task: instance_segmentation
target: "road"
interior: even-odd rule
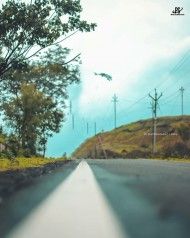
[[[39,238],[47,237],[82,238],[92,237],[107,238],[150,238],[186,238],[190,237],[190,164],[173,162],[140,159],[134,160],[127,160],[118,159],[114,160],[98,160],[76,161],[72,162],[68,165],[58,172],[40,180],[32,186],[24,189],[10,199],[2,211],[0,211],[0,233],[1,237],[12,238]]]

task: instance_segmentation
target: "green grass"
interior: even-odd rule
[[[12,160],[5,158],[0,158],[0,171],[14,170],[18,169],[22,169],[34,167],[40,167],[44,165],[52,163],[56,163],[58,161],[63,161],[67,159],[65,158],[58,158],[60,159],[48,158],[36,157],[28,158],[20,157],[13,160]]]

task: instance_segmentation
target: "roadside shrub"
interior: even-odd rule
[[[108,158],[121,158],[121,154],[115,152],[107,149],[108,150],[105,150],[106,153]]]
[[[179,127],[178,126],[177,131],[179,135],[184,142],[188,141],[190,138],[190,127],[187,125],[183,123],[181,123]]]
[[[138,150],[134,150],[130,152],[129,151],[126,155],[126,158],[145,158],[150,157],[150,152]]]
[[[164,127],[162,128],[170,127],[170,123],[168,122],[159,122],[158,125],[158,127]]]
[[[149,145],[143,142],[144,143],[141,143],[140,147],[141,145],[141,147],[146,149],[147,147],[148,149]]]
[[[165,156],[168,157],[180,157],[189,156],[190,154],[190,150],[188,146],[184,143],[180,142],[178,142],[173,145],[171,145],[164,149],[165,152],[164,153]]]

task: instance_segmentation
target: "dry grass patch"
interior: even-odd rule
[[[12,160],[5,158],[1,158],[0,161],[0,171],[12,170],[21,169],[29,168],[34,167],[39,167],[48,164],[52,163],[56,163],[58,161],[63,161],[67,159],[65,158],[58,158],[60,159],[49,158],[35,157],[29,158],[19,157],[21,158],[16,158]]]

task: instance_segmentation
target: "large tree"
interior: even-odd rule
[[[43,93],[38,91],[35,85],[31,84],[23,84],[18,95],[14,97],[7,102],[3,104],[5,119],[8,123],[8,124],[12,129],[13,134],[18,138],[18,143],[25,156],[37,155],[35,154],[43,150],[43,154],[45,154],[45,150],[48,137],[53,135],[51,134],[55,132],[59,132],[61,125],[62,120],[63,122],[64,114],[57,108],[57,103],[53,101],[51,97],[46,97]]]
[[[0,8],[0,80],[3,80],[7,78],[2,77],[5,73],[11,69],[20,69],[27,64],[27,60],[34,56],[36,53],[45,48],[52,45],[58,44],[64,40],[68,36],[73,34],[77,31],[84,31],[88,32],[95,29],[96,24],[93,23],[89,24],[85,20],[81,20],[80,15],[82,11],[80,0],[33,0],[29,1],[19,0],[9,0]]]
[[[9,125],[13,130],[14,139],[18,137],[18,145],[28,153],[29,155],[41,150],[45,151],[48,136],[51,136],[53,132],[58,132],[63,118],[63,110],[64,102],[67,97],[67,88],[70,84],[80,81],[79,64],[80,58],[77,56],[70,57],[70,50],[59,45],[66,39],[79,31],[89,32],[95,29],[96,24],[87,22],[80,17],[82,10],[80,0],[7,0],[5,4],[0,7],[0,85],[1,95],[0,103],[4,112],[5,118]]]
[[[28,64],[29,66],[18,69],[11,69],[6,75],[6,80],[1,82],[0,83],[1,94],[5,101],[11,96],[17,95],[21,88],[21,85],[29,83],[36,85],[37,89],[42,92],[46,95],[52,97],[62,107],[64,106],[64,102],[67,97],[67,87],[73,83],[78,83],[80,80],[80,72],[79,70],[80,58],[77,58],[70,63],[69,64],[65,64],[68,60],[71,51],[67,48],[63,48],[59,46],[55,46],[39,55],[38,59]]]

